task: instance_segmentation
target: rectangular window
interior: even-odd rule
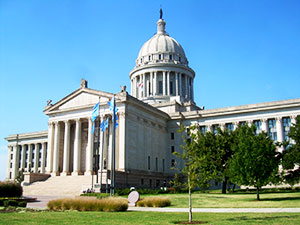
[[[283,117],[282,120],[283,130],[284,140],[287,141],[289,140],[288,134],[289,134],[291,123],[291,119],[288,117]]]
[[[159,187],[160,185],[160,180],[156,180],[156,187]]]
[[[217,123],[216,125],[212,125],[212,129],[214,134],[217,134],[217,128],[219,128],[219,125]]]
[[[268,122],[268,133],[270,137],[273,141],[277,141],[277,135],[276,124],[276,120],[274,119],[269,119]]]
[[[141,183],[142,187],[144,184],[144,180],[145,179],[141,178]]]
[[[200,126],[200,131],[203,136],[205,134],[207,130],[206,126]]]
[[[11,158],[12,161],[13,157],[13,155],[12,153],[10,158]]]
[[[171,146],[171,153],[174,153],[175,151],[175,146]]]
[[[12,179],[12,173],[10,171],[9,175],[9,179]]]
[[[158,171],[158,158],[156,156],[155,163],[156,171]]]
[[[159,94],[162,94],[163,92],[163,82],[161,81],[159,81]]]
[[[12,165],[14,164],[10,163],[10,168],[12,168]]]
[[[172,60],[172,55],[169,55],[169,59]]]
[[[174,140],[174,133],[172,131],[171,136],[171,140]]]
[[[170,95],[173,95],[173,83],[174,82],[170,81]]]
[[[233,123],[226,123],[225,125],[227,130],[229,131],[233,131],[234,129]]]
[[[243,126],[246,125],[246,121],[241,121],[240,123],[239,121],[239,126]]]
[[[150,156],[148,156],[148,170],[150,170],[151,169],[150,164]]]
[[[149,179],[149,187],[152,187],[152,179]]]
[[[162,165],[163,169],[162,167],[164,173],[165,169],[165,159],[162,159]]]
[[[175,167],[175,159],[172,159],[171,162],[171,166],[174,167]]]
[[[159,60],[163,59],[162,58],[161,54],[159,54]]]
[[[255,124],[256,129],[256,133],[257,135],[262,132],[262,124],[261,120],[257,120],[253,121],[254,126]]]

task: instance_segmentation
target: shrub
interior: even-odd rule
[[[23,188],[22,187],[19,183],[8,181],[6,182],[0,182],[0,197],[21,197],[23,192]]]
[[[83,193],[85,194],[81,194],[80,196],[95,197],[99,199],[110,197],[110,194],[108,193]]]
[[[18,207],[23,207],[24,209],[27,205],[27,202],[25,201],[20,201],[22,202],[18,202]]]
[[[89,211],[112,211],[110,212],[117,211],[126,211],[128,207],[128,204],[126,199],[118,198],[114,198],[92,199],[86,199],[88,198],[80,199],[65,198],[67,199],[60,199],[49,201],[47,205],[48,209],[53,210],[68,210]]]
[[[15,200],[8,200],[4,201],[4,207],[13,206],[14,207],[18,206],[19,202]]]
[[[164,207],[172,205],[170,199],[162,197],[147,197],[137,202],[137,206],[142,207]]]

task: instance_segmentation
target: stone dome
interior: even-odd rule
[[[163,63],[178,64],[189,65],[183,49],[179,43],[173,38],[168,35],[165,30],[165,21],[161,18],[157,23],[157,33],[143,45],[139,52],[138,57],[136,61],[136,67],[142,66],[146,64],[159,63]]]

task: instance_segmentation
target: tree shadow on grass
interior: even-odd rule
[[[271,220],[282,219],[288,219],[297,218],[300,216],[296,215],[293,215],[289,216],[269,216],[255,217],[251,217],[243,216],[237,217],[226,219],[228,221],[251,221],[255,222],[259,221],[263,221],[267,223],[267,221]]]
[[[284,197],[280,198],[271,198],[265,199],[263,198],[259,201],[289,201],[300,200],[300,197]]]

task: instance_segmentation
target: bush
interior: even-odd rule
[[[85,194],[81,194],[80,196],[95,197],[99,199],[110,197],[110,194],[108,193],[83,193]]]
[[[22,187],[19,183],[13,182],[7,181],[9,182],[0,182],[0,197],[21,197],[23,192],[23,188]]]
[[[4,201],[4,207],[13,206],[15,207],[18,206],[19,202],[15,200],[8,200]]]
[[[20,201],[22,202],[18,202],[18,207],[23,207],[24,209],[27,205],[27,202],[25,201]]]
[[[140,207],[164,207],[172,205],[170,199],[162,197],[147,197],[137,202],[137,206]]]
[[[68,210],[89,211],[105,211],[109,212],[122,211],[126,211],[128,207],[128,204],[126,199],[118,198],[114,198],[92,199],[77,199],[67,198],[65,199],[60,199],[49,201],[47,205],[48,209],[53,210]]]

